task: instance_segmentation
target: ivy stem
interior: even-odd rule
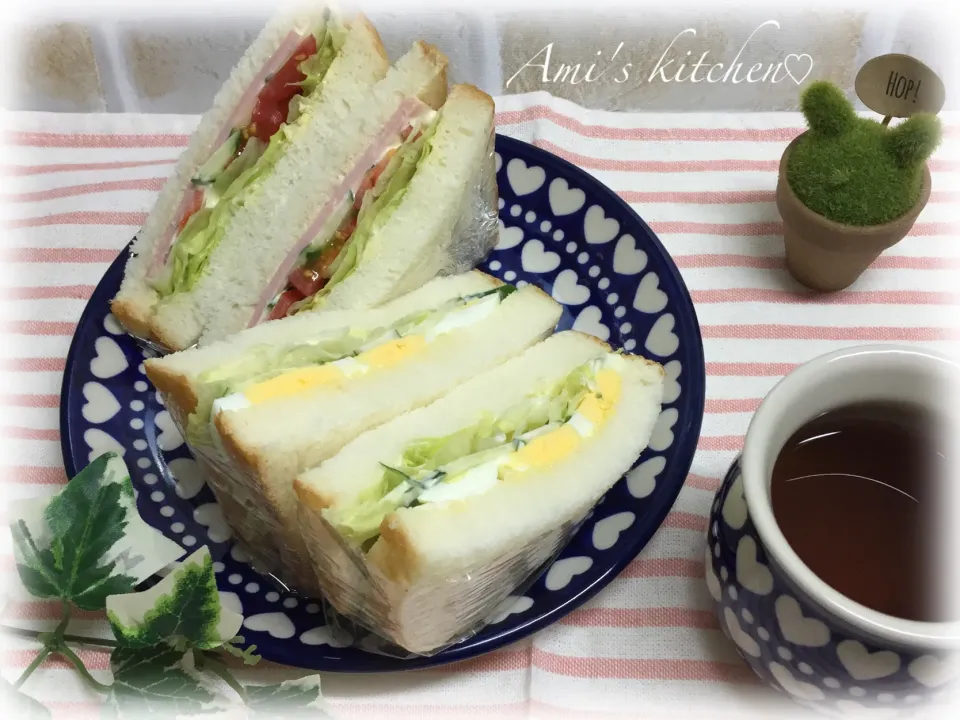
[[[34,671],[41,665],[51,652],[51,648],[45,646],[39,653],[14,684],[14,689],[19,689]]]
[[[101,646],[106,647],[115,647],[119,644],[113,640],[102,638],[91,638],[68,634],[63,634],[61,639],[65,642],[70,642],[78,644],[84,644]],[[21,637],[35,639],[39,639],[43,632],[37,630],[33,630],[22,628],[16,628],[4,625],[0,625],[0,632]]]
[[[207,655],[203,655],[203,668],[209,670],[222,679],[246,702],[247,698],[245,690],[232,675],[227,667],[217,660]]]
[[[74,652],[61,643],[55,650],[55,651],[61,654],[71,663],[84,679],[92,688],[101,692],[109,692],[111,687],[96,680],[89,672],[84,665],[82,661]]]

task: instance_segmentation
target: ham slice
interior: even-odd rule
[[[417,98],[406,98],[383,126],[378,134],[335,189],[307,229],[300,237],[278,268],[258,301],[247,327],[252,327],[262,322],[267,305],[287,283],[287,279],[303,251],[314,239],[338,207],[348,200],[347,196],[351,192],[355,193],[367,172],[377,163],[395,142],[396,138],[412,120],[431,109]]]
[[[234,129],[248,125],[260,93],[270,75],[277,72],[290,58],[306,35],[295,31],[291,31],[253,78],[232,112],[221,128],[208,150],[208,156],[224,143]],[[155,250],[149,272],[153,274],[166,265],[176,237],[178,224],[190,204],[193,188],[185,192],[174,216]]]

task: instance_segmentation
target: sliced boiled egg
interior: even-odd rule
[[[506,460],[505,456],[473,468],[467,471],[454,481],[450,482],[440,482],[424,492],[418,498],[421,503],[436,503],[462,499],[484,493],[496,485],[498,481],[498,468]]]
[[[444,317],[426,333],[426,339],[428,343],[439,336],[460,328],[474,324],[483,320],[494,312],[500,301],[498,295],[493,295],[470,304],[461,309],[450,312]]]

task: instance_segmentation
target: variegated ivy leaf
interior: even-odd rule
[[[247,704],[255,716],[275,718],[308,718],[319,720],[331,717],[321,695],[320,675],[312,675],[299,679],[285,681],[278,685],[258,686],[246,686]]]
[[[25,586],[35,596],[65,599],[86,610],[103,609],[107,595],[131,591],[134,586],[184,554],[182,548],[146,524],[137,512],[130,478],[123,460],[114,453],[107,453],[95,459],[53,497],[16,502],[11,507],[13,520],[11,526],[18,571]]]
[[[111,654],[111,667],[114,678],[107,702],[114,715],[121,718],[169,718],[189,716],[212,710],[215,697],[183,668],[184,653],[165,644],[146,648],[117,647]]]
[[[208,549],[205,545],[190,556],[154,586],[145,591],[111,596],[106,601],[107,614],[118,642],[125,647],[139,648],[165,644],[182,650],[188,648],[211,649],[218,647],[234,637],[240,629],[243,620],[242,616],[223,607],[217,590],[212,560]]]

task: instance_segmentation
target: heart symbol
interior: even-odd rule
[[[126,449],[111,436],[99,429],[95,428],[91,428],[84,432],[84,441],[91,450],[87,460],[91,462],[102,454],[109,452],[116,452],[120,457],[124,456]]]
[[[570,188],[565,179],[557,178],[552,181],[549,187],[549,202],[552,210],[555,216],[562,216],[571,214],[579,210],[585,202],[585,194],[582,190],[575,188]]]
[[[554,591],[562,589],[567,586],[573,577],[582,573],[589,569],[593,562],[591,558],[583,556],[576,556],[578,557],[566,558],[558,561],[553,564],[548,571],[545,580],[545,585],[548,590]]]
[[[215,503],[207,503],[196,508],[193,512],[193,517],[196,522],[206,527],[208,536],[211,542],[218,543],[222,543],[228,540],[232,535],[232,530],[225,520],[223,516],[221,508]]]
[[[523,239],[523,232],[521,228],[514,226],[509,228],[505,227],[502,221],[499,221],[499,243],[495,246],[495,250],[503,250],[512,248],[520,244]]]
[[[635,517],[634,513],[630,512],[621,512],[598,521],[594,526],[593,533],[593,545],[598,550],[607,550],[615,545],[619,537],[620,533],[628,528],[634,523]]]
[[[242,603],[239,597],[236,593],[224,591],[218,592],[221,606],[226,609],[239,615],[243,615]]]
[[[908,673],[919,682],[928,687],[937,687],[951,681],[957,675],[958,665],[957,658],[940,658],[930,655],[923,655],[913,660],[908,666]]]
[[[837,645],[837,655],[842,664],[852,678],[860,681],[873,680],[891,675],[899,669],[901,664],[900,657],[893,651],[881,651],[870,653],[860,642],[853,640],[844,640]]]
[[[560,263],[560,258],[558,254],[544,249],[543,243],[539,240],[530,240],[523,247],[521,254],[521,263],[524,270],[528,272],[539,273],[547,273],[557,268]]]
[[[646,349],[652,353],[665,358],[675,353],[679,346],[679,339],[673,331],[675,320],[670,312],[659,317],[650,331],[645,342]]]
[[[160,432],[157,438],[157,444],[160,450],[166,452],[174,450],[182,445],[184,441],[180,433],[176,427],[168,411],[164,410],[157,414],[154,419],[155,426]]]
[[[654,427],[649,440],[648,445],[650,449],[658,452],[667,450],[672,445],[674,438],[674,434],[672,428],[678,420],[679,413],[677,409],[673,408],[669,408],[662,411],[659,416]]]
[[[96,355],[90,365],[91,374],[101,379],[105,379],[113,377],[124,371],[128,366],[128,362],[123,352],[119,346],[112,338],[101,336],[96,339],[95,344]]]
[[[236,544],[231,547],[230,552],[231,557],[236,561],[240,563],[247,563],[251,560],[250,556],[238,545]]]
[[[722,599],[722,591],[719,580],[716,575],[713,569],[713,559],[709,542],[707,542],[705,548],[705,577],[707,586],[711,596],[718,602]]]
[[[642,312],[651,314],[660,312],[666,307],[668,300],[666,293],[659,289],[659,279],[657,274],[653,272],[648,272],[641,280],[638,286],[633,303],[633,307]]]
[[[802,608],[797,600],[790,596],[782,595],[777,600],[775,604],[775,612],[782,635],[787,641],[796,645],[807,647],[822,647],[830,641],[830,631],[825,624],[814,618],[807,618],[803,616]]]
[[[112,313],[108,313],[105,317],[103,325],[105,330],[113,335],[120,335],[124,334],[124,330],[116,318]]]
[[[96,382],[87,382],[82,389],[82,394],[86,401],[81,409],[82,415],[89,423],[100,424],[112,418],[120,409],[120,405],[112,393],[104,386]]]
[[[784,70],[794,81],[799,86],[809,75],[813,68],[814,61],[810,55],[805,53],[799,54],[790,53],[784,58],[783,65]],[[791,70],[789,66],[791,59],[798,61],[805,59],[808,61],[809,65],[806,71],[801,78],[798,79]]]
[[[523,161],[518,158],[514,158],[509,161],[507,165],[507,175],[510,185],[517,196],[527,195],[539,189],[545,181],[546,175],[543,168],[535,166],[528,167]]]
[[[738,473],[724,502],[721,514],[725,523],[731,527],[738,530],[742,528],[747,519],[748,513],[744,493],[742,479],[742,474]]]
[[[620,226],[619,222],[615,219],[606,217],[602,208],[597,205],[593,205],[587,211],[584,223],[584,232],[586,241],[591,244],[603,244],[609,242],[618,234]]]
[[[749,536],[743,536],[738,544],[736,556],[736,578],[740,585],[757,595],[767,595],[773,590],[773,579],[772,574],[768,568],[757,560],[756,552],[757,548],[754,539]]]
[[[629,275],[637,274],[645,268],[648,261],[648,257],[645,251],[636,248],[634,239],[630,234],[625,234],[618,241],[615,247],[613,262],[614,271],[620,274]]]
[[[349,646],[352,641],[347,634],[342,632],[336,633],[342,636],[338,638],[332,628],[325,626],[321,626],[307,631],[302,634],[299,639],[304,645],[313,646],[325,645],[335,648],[341,648]]]
[[[665,376],[664,381],[663,404],[669,404],[675,401],[681,395],[681,388],[677,379],[680,375],[682,370],[682,366],[679,360],[673,360],[664,365]]]
[[[657,477],[666,466],[666,459],[660,455],[645,461],[628,473],[627,478],[627,487],[632,496],[639,499],[648,496],[654,491]]]
[[[185,499],[190,499],[197,495],[205,484],[205,480],[203,474],[195,460],[191,458],[178,458],[169,462],[168,467],[175,485],[175,491],[178,496]]]
[[[293,623],[285,613],[279,612],[254,615],[246,618],[243,622],[243,626],[253,631],[262,632],[266,632],[272,637],[279,639],[290,639],[295,633],[295,627]]]
[[[590,290],[585,286],[577,284],[578,276],[575,270],[569,269],[562,271],[557,277],[553,284],[552,295],[557,301],[566,305],[581,305],[589,299],[590,295]]]
[[[824,699],[824,693],[816,686],[796,680],[787,668],[775,662],[771,662],[768,667],[771,673],[782,688],[788,693],[796,697],[807,700],[820,700]]]
[[[534,602],[531,598],[524,596],[520,596],[510,595],[500,605],[493,615],[489,623],[496,624],[501,622],[511,615],[525,612],[533,606]]]
[[[748,634],[742,629],[736,616],[728,606],[724,611],[724,619],[731,639],[746,653],[754,657],[760,657],[760,648],[757,642]]]
[[[602,314],[598,306],[589,306],[581,311],[575,320],[572,327],[573,330],[597,337],[605,341],[609,338],[610,330],[600,322]]]
[[[499,153],[495,153],[495,162],[496,172],[499,172],[502,166],[502,158],[500,154]]]

